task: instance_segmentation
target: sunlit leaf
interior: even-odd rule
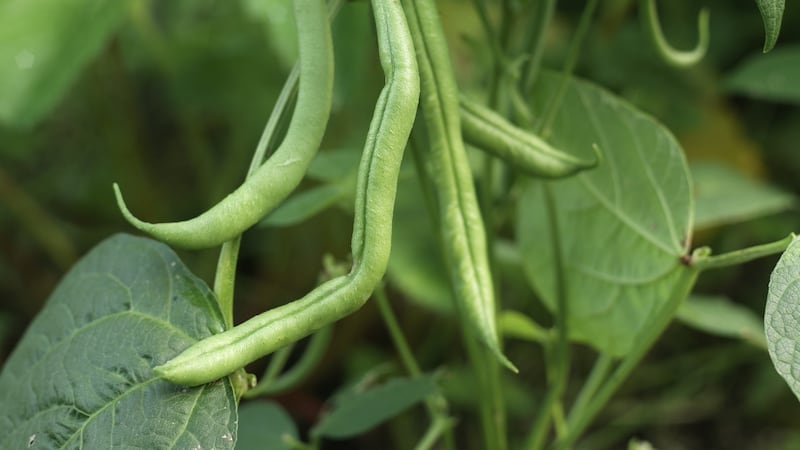
[[[60,283],[28,330],[0,373],[0,448],[204,448],[233,449],[236,435],[236,399],[228,378],[195,388],[183,388],[154,377],[152,368],[167,361],[195,342],[222,330],[224,323],[213,295],[205,284],[191,273],[168,247],[152,240],[123,235],[117,235],[101,243],[73,267]]]
[[[551,310],[555,308],[557,291],[553,244],[555,237],[551,224],[555,221],[562,247],[571,337],[614,355],[625,355],[681,282],[686,268],[679,262],[686,253],[691,234],[693,204],[688,170],[681,148],[671,134],[654,120],[611,94],[589,83],[570,80],[550,131],[550,142],[558,148],[582,158],[591,158],[593,145],[599,145],[603,158],[599,167],[570,178],[549,183],[531,181],[526,185],[520,204],[517,231],[528,279]],[[561,76],[543,73],[533,93],[534,110],[540,112],[558,90]],[[545,202],[546,188],[552,191],[555,215],[550,214]]]
[[[294,225],[302,222],[312,217],[318,213],[333,205],[342,198],[345,194],[339,186],[335,185],[321,185],[292,195],[283,203],[260,222],[260,226],[282,227]]]

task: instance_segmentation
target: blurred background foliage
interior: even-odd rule
[[[9,0],[0,5],[0,351],[6,356],[66,269],[95,243],[114,232],[132,232],[116,209],[110,184],[119,182],[135,214],[149,221],[187,219],[217,201],[242,181],[251,154],[297,52],[290,9],[287,0],[193,1]],[[797,201],[800,187],[800,9],[789,3],[777,49],[763,56],[763,27],[755,3],[720,0],[659,2],[665,32],[676,47],[690,47],[695,39],[695,13],[703,4],[711,9],[711,49],[702,63],[688,70],[675,70],[660,62],[645,41],[631,0],[602,1],[576,71],[658,118],[678,136],[692,165],[698,203],[696,245],[711,245],[718,253],[773,240],[800,229]],[[768,279],[776,258],[767,259],[702,275],[697,291],[718,301],[735,302],[746,318],[721,316],[707,303],[705,312],[723,325],[740,324],[743,332],[674,324],[608,408],[580,449],[620,448],[634,434],[666,449],[800,449],[800,407],[772,367],[758,337]],[[345,261],[350,237],[350,216],[355,164],[382,81],[367,2],[348,2],[335,21],[336,76],[333,114],[320,157],[295,201],[244,235],[236,305],[239,320],[305,293],[317,282],[326,253]],[[405,177],[397,207],[390,290],[391,298],[424,368],[433,369],[448,360],[442,387],[465,423],[472,419],[471,376],[457,351],[457,326],[449,318],[448,289],[437,274],[441,271],[413,179]],[[372,304],[337,327],[335,341],[320,369],[301,389],[278,398],[302,428],[315,420],[332,390],[394,355]],[[472,4],[465,0],[439,1],[462,90],[476,92],[486,88],[491,55]],[[544,385],[539,350],[512,340],[508,350],[530,376],[506,381],[512,433],[525,430]],[[501,238],[497,251],[503,304],[547,317],[516,269],[514,243]],[[559,68],[584,2],[562,0],[547,34],[545,66]],[[198,275],[211,282],[217,250],[179,253]],[[411,418],[389,424],[388,435],[402,447]],[[573,372],[578,380],[591,366],[591,352],[578,350]],[[387,430],[360,438],[360,448],[375,448]],[[463,442],[477,441],[475,428],[461,427]],[[688,325],[699,310],[682,311]]]

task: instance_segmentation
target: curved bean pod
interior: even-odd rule
[[[429,137],[430,149],[423,154],[435,175],[432,179],[437,195],[441,217],[439,225],[444,235],[442,240],[458,307],[476,335],[505,366],[516,372],[516,368],[503,354],[500,348],[495,319],[495,301],[484,227],[478,206],[473,180],[462,139],[459,118],[458,93],[446,43],[434,2],[430,0],[402,0],[417,53],[421,84],[421,107]]]
[[[286,198],[299,184],[320,144],[326,127],[331,105],[333,81],[333,56],[332,41],[326,6],[323,0],[294,0],[295,21],[297,25],[300,75],[296,106],[284,140],[271,157],[249,178],[238,188],[210,209],[191,220],[155,224],[142,221],[134,216],[126,206],[118,186],[113,184],[119,208],[126,219],[135,227],[171,245],[186,248],[206,248],[216,246],[237,236],[254,224]]]
[[[393,211],[401,160],[415,118],[419,97],[419,80],[413,44],[398,0],[373,0],[381,63],[386,76],[386,83],[378,99],[359,168],[352,243],[353,267],[347,275],[335,278],[317,287],[303,298],[265,312],[231,329],[198,342],[170,361],[154,369],[156,374],[175,383],[192,386],[215,380],[245,365],[359,309],[366,301],[385,273],[390,253]]]
[[[698,15],[698,41],[693,49],[684,51],[677,50],[670,45],[664,36],[660,23],[656,6],[655,0],[640,0],[640,16],[649,37],[657,52],[664,62],[676,67],[684,67],[692,65],[700,61],[704,56],[708,49],[709,43],[709,11],[703,8]]]
[[[514,125],[487,107],[460,96],[460,107],[462,131],[465,141],[481,149],[488,151],[506,161],[515,169],[532,176],[547,178],[565,177],[597,166],[599,159],[597,153],[594,160],[583,160],[554,148],[538,136]]]

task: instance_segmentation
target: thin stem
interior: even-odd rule
[[[744,263],[763,257],[783,252],[796,237],[795,233],[790,233],[788,236],[780,240],[735,251],[713,256],[705,256],[693,257],[692,261],[692,265],[700,271],[711,269],[727,267]]]
[[[540,122],[537,129],[541,134],[548,135],[547,131],[551,125],[556,113],[558,110],[566,90],[568,80],[574,71],[582,46],[590,25],[595,10],[597,5],[597,0],[587,0],[587,1],[572,39],[562,73],[562,78],[559,84],[557,91],[545,108]]]
[[[680,275],[671,296],[658,312],[651,320],[649,326],[644,327],[643,335],[635,342],[633,347],[618,366],[609,379],[602,386],[584,409],[575,412],[568,422],[568,434],[557,441],[554,447],[555,450],[565,450],[575,442],[616,391],[628,377],[670,322],[677,309],[688,295],[699,273],[698,269],[692,268],[679,267]]]
[[[568,422],[572,422],[574,417],[578,412],[583,410],[596,393],[598,389],[605,380],[612,366],[613,359],[608,353],[601,353],[598,356],[592,369],[584,383],[579,393],[570,410],[568,417]]]
[[[254,388],[246,392],[244,398],[251,398],[263,395],[273,395],[285,392],[295,387],[311,373],[321,360],[324,355],[333,334],[333,326],[327,326],[312,335],[308,344],[299,360],[291,368],[281,375],[271,372],[274,363],[278,366],[277,358],[283,353],[283,349],[274,356],[266,373],[263,380]],[[280,365],[279,373],[285,363],[285,359]],[[290,345],[286,353],[287,356],[291,350]]]
[[[407,372],[413,377],[418,377],[422,375],[421,370],[400,327],[396,317],[390,306],[385,287],[381,284],[374,292],[375,299],[382,318],[388,330],[394,345]]]
[[[521,92],[523,97],[527,96],[530,92],[534,84],[541,66],[541,62],[544,51],[546,30],[553,16],[555,8],[556,0],[538,0],[534,13],[536,14],[535,20],[532,25],[527,41],[527,52],[529,56],[522,70],[521,85]]]
[[[226,329],[233,328],[233,311],[236,269],[241,240],[241,236],[237,236],[236,238],[223,244],[221,248],[214,280],[214,291],[223,316]]]
[[[452,419],[445,417],[443,418],[438,418],[432,422],[430,426],[426,432],[415,447],[415,450],[431,450],[443,434],[451,432],[454,424]]]
[[[563,258],[559,224],[553,191],[550,184],[545,184],[544,189],[549,225],[552,234],[553,260],[556,276],[556,339],[548,356],[548,367],[551,367],[548,392],[539,410],[525,448],[532,450],[537,450],[542,448],[551,419],[556,411],[561,410],[563,415],[562,397],[568,380],[570,360],[568,317],[569,313],[567,284]],[[562,426],[561,433],[565,432]]]

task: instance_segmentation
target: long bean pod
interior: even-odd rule
[[[385,273],[390,253],[393,210],[402,155],[415,118],[419,97],[419,78],[413,45],[405,18],[397,0],[373,0],[381,64],[386,76],[386,84],[380,94],[371,123],[359,169],[352,241],[353,267],[348,274],[333,279],[319,286],[303,298],[265,312],[229,330],[198,342],[170,361],[154,369],[157,374],[172,382],[191,386],[205,383],[226,375],[242,366],[305,336],[320,328],[357,310],[364,304]]]
[[[294,10],[298,40],[300,76],[296,107],[284,139],[276,151],[257,171],[235,190],[210,209],[191,220],[166,223],[149,223],[136,218],[127,208],[118,186],[114,185],[118,205],[125,218],[135,227],[171,245],[186,248],[206,248],[215,246],[232,239],[257,222],[282,201],[295,189],[302,179],[321,142],[327,123],[331,107],[333,80],[333,53],[331,33],[324,0],[294,0]]]
[[[597,166],[599,159],[597,153],[594,160],[584,160],[558,150],[536,135],[514,125],[500,115],[486,107],[461,96],[460,101],[461,122],[463,135],[466,142],[491,153],[509,163],[514,169],[533,176],[547,178],[556,178],[568,176]]]
[[[402,0],[414,41],[420,70],[421,92],[420,104],[428,132],[430,147],[427,152],[422,152],[435,175],[432,180],[437,193],[445,257],[449,267],[456,300],[471,328],[479,338],[505,366],[516,372],[515,367],[503,354],[500,348],[495,319],[495,300],[485,234],[471,173],[462,139],[459,118],[458,93],[446,43],[435,5],[432,0]]]

